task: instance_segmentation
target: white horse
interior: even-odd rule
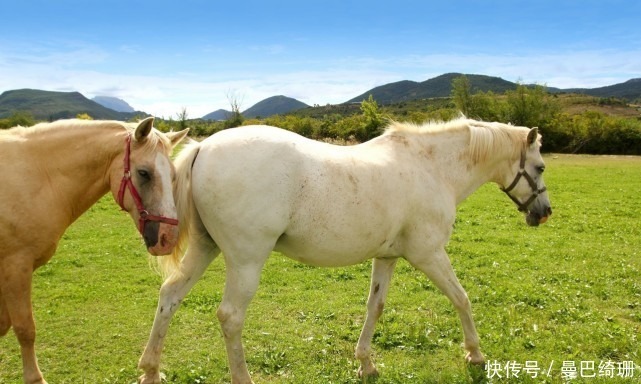
[[[163,341],[170,320],[184,297],[201,276],[206,268],[222,251],[226,265],[226,287],[217,315],[222,327],[233,383],[252,383],[245,360],[241,337],[246,310],[257,289],[262,268],[271,251],[275,250],[306,264],[324,267],[348,266],[373,258],[373,270],[365,323],[354,354],[360,361],[359,376],[377,375],[371,356],[371,342],[376,322],[381,315],[394,266],[400,256],[421,271],[450,299],[460,316],[468,362],[479,364],[484,362],[467,295],[454,274],[445,247],[452,232],[457,205],[484,183],[494,181],[527,213],[528,225],[543,223],[552,212],[542,176],[544,163],[539,151],[540,137],[537,130],[496,123],[487,123],[462,118],[448,123],[417,125],[392,123],[384,134],[368,142],[353,146],[336,146],[306,139],[291,132],[268,126],[255,126],[226,130],[183,150],[176,162],[177,177],[174,191],[180,220],[180,240],[168,269],[171,273],[161,288],[159,302],[150,338],[139,364],[144,373],[140,380],[143,384],[160,383],[159,364]],[[189,247],[180,261],[186,239]]]

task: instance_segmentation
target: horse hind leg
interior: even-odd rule
[[[137,366],[145,372],[139,379],[140,384],[160,384],[160,359],[164,341],[171,319],[179,307],[183,299],[200,278],[210,263],[219,255],[220,251],[208,234],[204,233],[192,237],[187,251],[180,264],[179,273],[173,275],[164,282],[160,290],[158,304],[149,340]]]
[[[371,343],[374,333],[376,323],[382,314],[391,279],[397,260],[398,259],[383,259],[377,258],[373,260],[370,290],[367,303],[367,313],[364,325],[357,344],[355,352],[355,356],[360,362],[360,367],[358,371],[359,377],[365,378],[378,376],[378,372],[371,358]]]

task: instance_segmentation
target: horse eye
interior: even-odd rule
[[[543,165],[539,165],[541,166],[537,166],[536,169],[538,172],[539,173],[543,173],[545,170],[545,166]]]
[[[143,169],[141,169],[137,171],[138,175],[142,178],[148,181],[149,180],[151,180],[151,176],[149,172]]]

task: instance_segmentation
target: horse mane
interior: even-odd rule
[[[125,130],[133,135],[134,131],[138,124],[136,121],[132,123],[113,120],[95,120],[73,119],[63,119],[52,122],[42,122],[30,127],[17,126],[10,129],[1,131],[10,136],[26,138],[43,136],[55,130],[65,129],[76,130],[85,130],[88,128],[94,128],[100,130],[109,130],[120,131]],[[143,150],[155,151],[159,143],[167,153],[172,147],[170,140],[163,135],[158,134],[157,130],[153,128],[152,132],[142,144],[139,144]]]
[[[481,163],[498,153],[505,154],[511,157],[517,158],[525,147],[527,135],[529,128],[519,127],[504,123],[479,121],[462,116],[456,119],[445,122],[439,121],[431,121],[423,124],[391,122],[384,134],[434,135],[446,132],[469,132],[469,143],[468,154],[472,162]]]

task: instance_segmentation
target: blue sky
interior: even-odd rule
[[[493,75],[507,80],[561,87],[598,87],[641,77],[641,1],[538,1],[447,1],[376,1],[239,1],[70,1],[22,1],[2,0],[0,30],[0,92],[12,89],[29,88],[57,91],[78,91],[89,97],[104,95],[122,98],[137,109],[169,119],[185,107],[191,119],[221,108],[229,108],[228,96],[239,100],[242,110],[271,95],[287,95],[311,105],[343,102],[381,84],[403,80],[423,81],[448,72]]]

